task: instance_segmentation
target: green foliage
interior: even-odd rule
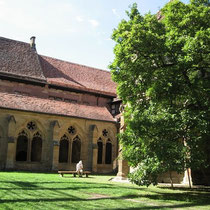
[[[134,172],[129,174],[129,178],[131,182],[141,186],[145,185],[148,187],[150,184],[157,185],[157,179],[158,175],[162,172],[161,167],[161,165],[158,159],[156,158],[147,157],[147,158],[142,160],[138,167]]]
[[[114,31],[112,37],[116,44],[114,50],[115,58],[110,67],[113,79],[118,85],[117,89],[119,96],[127,106],[125,112],[126,132],[120,136],[121,142],[125,149],[124,156],[132,166],[137,167],[137,171],[130,178],[139,184],[143,184],[156,183],[156,178],[158,173],[169,171],[176,171],[180,173],[187,167],[194,169],[203,168],[207,167],[207,155],[204,150],[210,142],[210,39],[210,12],[209,1],[205,0],[193,0],[188,4],[184,4],[178,0],[174,0],[165,5],[158,15],[153,15],[149,13],[143,16],[139,12],[135,3],[128,13],[129,21],[122,20]],[[143,162],[143,166],[138,164]],[[157,17],[161,14],[160,18]]]

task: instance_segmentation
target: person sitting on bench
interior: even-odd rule
[[[78,164],[77,162],[76,169],[76,171],[80,177],[83,175],[83,165],[81,159]]]

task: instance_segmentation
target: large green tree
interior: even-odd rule
[[[114,50],[115,58],[110,67],[114,81],[118,84],[117,91],[119,96],[126,105],[125,116],[126,130],[120,137],[124,150],[123,156],[129,161],[130,165],[138,169],[130,176],[132,181],[140,185],[156,184],[158,174],[173,171],[182,172],[189,167],[193,169],[205,169],[208,165],[208,153],[207,149],[210,142],[210,24],[210,13],[209,0],[191,0],[189,4],[185,4],[178,0],[174,0],[165,5],[160,12],[154,15],[150,13],[143,15],[140,14],[135,3],[130,9],[127,20],[122,20],[114,31],[112,37],[116,44]]]

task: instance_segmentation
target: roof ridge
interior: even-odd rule
[[[102,69],[101,69],[94,67],[89,66],[82,64],[80,64],[68,61],[61,59],[56,58],[44,55],[38,54],[39,56],[44,57],[45,57],[59,61],[71,64],[76,65],[83,67],[90,68],[88,69],[93,69],[107,73],[111,74],[110,73],[110,71]]]
[[[95,68],[97,67],[92,67],[87,65],[76,63],[69,61],[68,61],[61,59],[49,56],[44,55],[37,53],[39,56],[45,57],[60,61],[67,63],[74,64],[72,65],[77,65],[83,67],[90,68],[88,69],[93,69],[107,73],[110,73],[110,71],[103,69]],[[11,41],[23,44],[30,45],[30,44],[26,42],[13,39],[0,36],[0,39],[8,40]]]
[[[13,39],[0,36],[0,40],[1,39],[7,40],[19,43],[24,44],[30,45],[30,44],[26,42]]]

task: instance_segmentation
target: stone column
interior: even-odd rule
[[[50,124],[50,125],[52,132],[53,148],[52,153],[53,151],[52,164],[52,170],[58,170],[59,153],[59,130],[60,126],[58,122],[59,121],[52,121]]]
[[[93,144],[93,148],[92,146],[93,150],[93,155],[92,166],[92,170],[93,172],[97,172],[98,171],[97,166],[97,161],[98,153],[98,149],[97,144]]]
[[[86,158],[86,165],[84,166],[85,168],[85,170],[87,170],[91,171],[92,169],[93,153],[93,134],[95,126],[96,125],[89,125],[89,129],[88,127],[87,132],[87,134],[85,129],[85,131],[87,138],[87,152],[86,150],[84,154],[87,154],[85,158]]]
[[[14,168],[15,154],[16,153],[15,150],[16,149],[15,146],[15,137],[14,139],[16,126],[16,121],[13,115],[8,115],[7,119],[8,125],[8,138],[7,142],[8,142],[7,148],[6,163],[6,169],[10,169]]]
[[[27,156],[27,161],[30,162],[31,162],[31,148],[33,137],[31,138],[29,138],[28,141]]]
[[[117,177],[120,179],[127,179],[127,176],[129,172],[129,168],[128,163],[126,160],[120,159],[118,161],[118,170]]]
[[[59,153],[59,141],[58,140],[54,140],[53,143],[53,155],[52,170],[56,171],[57,169],[58,171],[58,167]]]
[[[88,151],[91,153],[89,153],[91,158],[92,166],[92,170],[93,172],[97,172],[97,162],[98,150],[97,141],[98,135],[98,131],[96,125],[90,125],[89,129],[90,133],[90,136],[89,136],[91,140],[90,141],[90,145],[91,151]]]
[[[118,171],[116,179],[121,179],[119,180],[127,179],[127,176],[130,170],[130,166],[129,168],[128,163],[126,160],[123,160],[122,155],[122,151],[123,149],[121,145],[119,145],[119,149],[118,162]],[[124,119],[123,115],[122,115],[120,121],[120,133],[123,133],[125,129],[126,126],[125,125]],[[121,105],[120,109],[121,113],[123,113],[124,109],[125,108]]]
[[[112,141],[112,156],[111,154],[112,162],[112,166],[113,170],[116,169],[116,162],[115,157],[116,159],[116,154],[115,149],[116,151],[115,147],[116,147],[113,143]]]

